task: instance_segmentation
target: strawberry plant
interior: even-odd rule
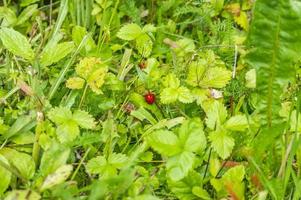
[[[207,1],[189,0],[49,0],[2,0],[0,6],[0,200],[78,199],[96,200],[105,199],[144,200],[177,199],[183,200],[202,199],[206,200],[221,199],[243,200],[248,199],[301,199],[301,169],[300,68],[301,6],[298,0],[215,0]]]

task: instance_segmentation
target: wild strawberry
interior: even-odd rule
[[[140,69],[145,69],[147,67],[147,63],[144,61],[142,61],[138,64]]]
[[[149,104],[153,104],[155,101],[155,94],[154,94],[150,92],[149,92],[145,94],[144,97],[145,101]]]

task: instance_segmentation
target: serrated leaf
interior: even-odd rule
[[[219,101],[215,100],[215,101],[208,103],[210,104],[206,106],[209,108],[204,109],[206,113],[206,124],[210,129],[214,130],[217,126],[221,126],[225,121],[227,117],[227,111],[225,107],[221,101]]]
[[[30,61],[34,58],[34,53],[32,49],[30,44],[25,36],[11,28],[7,28],[3,27],[0,30],[0,38],[2,42],[6,49],[7,49],[12,53],[16,55],[24,58]]]
[[[71,118],[72,120],[72,111],[71,113],[70,109],[63,107],[56,107],[52,109],[48,112],[48,115],[49,119],[57,124],[60,124],[65,123],[65,122],[70,120]]]
[[[177,88],[165,88],[165,90],[164,88],[160,94],[160,99],[163,104],[167,104],[176,102],[178,98],[177,92]]]
[[[45,191],[43,190],[49,189],[56,185],[63,183],[69,176],[71,173],[73,169],[72,165],[62,165],[64,166],[60,166],[54,173],[48,175],[44,181],[40,188],[40,191]]]
[[[240,12],[239,16],[234,16],[234,21],[241,27],[246,31],[248,31],[249,27],[249,23],[247,13],[243,11],[240,11]]]
[[[72,120],[70,121],[65,122],[57,127],[56,133],[58,138],[61,143],[70,142],[74,140],[79,136],[80,132],[78,125],[75,121]]]
[[[117,154],[118,153],[114,153],[110,155],[108,159],[108,163],[114,167],[118,169],[120,169],[127,163],[128,159],[128,157],[124,154],[119,153]]]
[[[189,89],[185,87],[182,86],[177,89],[177,93],[173,95],[177,96],[175,95],[179,96],[177,97],[180,102],[185,103],[191,103],[195,100],[194,99]]]
[[[89,129],[93,129],[95,126],[95,122],[93,116],[91,115],[87,112],[80,110],[76,110],[73,114],[72,118],[74,119],[81,128]]]
[[[225,124],[225,128],[232,131],[244,131],[247,127],[248,129],[248,121],[245,115],[235,115],[237,116],[232,116],[231,118],[227,120]]]
[[[234,144],[234,139],[230,136],[223,130],[219,130],[221,131],[215,131],[210,133],[209,136],[209,140],[211,141],[211,145],[215,152],[223,159],[225,159],[230,156],[231,153],[235,143]]]
[[[206,145],[207,143],[205,135],[204,136],[203,126],[202,122],[198,119],[192,119],[190,120],[186,120],[181,126],[178,133],[179,137],[179,139],[183,145],[185,151],[191,152],[195,152],[200,151],[206,148]]]
[[[93,158],[90,160],[88,162],[86,167],[88,172],[94,174],[100,174],[104,169],[107,164],[107,162],[105,158],[106,157],[100,156],[96,156],[98,157]]]
[[[47,48],[44,49],[41,55],[41,59],[40,61],[42,66],[45,67],[46,67],[61,60],[62,59],[72,52],[74,50],[75,46],[73,42],[62,42],[64,43],[57,44],[53,47]]]
[[[35,164],[33,158],[29,155],[25,153],[22,153],[10,148],[5,148],[7,147],[0,149],[0,154],[6,158],[10,164],[16,168],[20,174],[20,175],[26,179],[28,179],[32,178],[35,172]]]
[[[121,28],[117,34],[117,37],[124,40],[133,40],[137,38],[142,34],[143,34],[143,32],[141,28],[136,24],[132,23],[133,24],[129,24],[125,25]]]
[[[213,67],[208,69],[207,69],[205,73],[204,78],[199,82],[199,86],[202,87],[208,88],[209,87],[218,88],[222,88],[226,86],[231,79],[231,71],[228,70],[224,68],[218,67]]]
[[[173,132],[165,130],[159,130],[152,133],[147,137],[147,141],[148,143],[154,150],[163,155],[170,156],[176,155],[176,154],[180,152],[180,150],[178,146],[179,142],[179,141],[177,137]]]

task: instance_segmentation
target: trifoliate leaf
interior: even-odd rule
[[[249,70],[245,75],[246,85],[247,88],[256,88],[256,70],[254,69]]]
[[[194,99],[189,89],[185,87],[182,86],[177,89],[177,93],[173,95],[177,96],[175,95],[179,96],[177,97],[180,102],[185,103],[191,103],[195,100]]]
[[[191,152],[195,152],[200,151],[206,148],[206,144],[207,144],[206,138],[204,134],[202,121],[198,119],[192,119],[190,120],[186,120],[181,126],[178,133],[180,142],[181,142],[185,151]]]
[[[150,37],[146,34],[143,34],[139,36],[136,40],[136,46],[138,51],[143,57],[147,57],[151,55],[153,43]]]
[[[73,115],[73,118],[81,128],[89,129],[93,129],[95,126],[95,122],[93,116],[91,115],[87,112],[79,110],[76,110]]]
[[[163,155],[170,156],[176,155],[176,154],[180,152],[179,146],[179,141],[177,137],[173,132],[165,130],[159,130],[152,133],[147,137],[147,141],[148,143],[154,150]]]
[[[141,28],[136,24],[132,23],[133,24],[129,24],[125,25],[121,28],[117,34],[117,37],[124,40],[133,40],[137,38],[142,34],[143,34],[143,32]]]
[[[231,79],[231,71],[228,70],[224,68],[218,67],[214,67],[207,69],[205,73],[204,78],[199,82],[199,86],[202,87],[208,88],[209,87],[218,88],[222,88],[226,86],[227,84]]]
[[[248,121],[245,115],[235,115],[237,116],[233,116],[228,120],[227,120],[225,124],[225,128],[232,131],[244,131],[247,127],[248,129]]]
[[[84,85],[85,81],[84,79],[77,77],[71,77],[73,78],[69,78],[66,83],[66,87],[70,89],[82,89]]]
[[[62,165],[64,166],[60,166],[54,173],[48,175],[45,179],[42,185],[41,186],[40,190],[43,191],[47,189],[49,189],[56,185],[63,183],[70,175],[72,171],[73,168],[72,165]]]
[[[234,139],[230,136],[223,130],[219,130],[221,131],[215,131],[210,133],[209,136],[209,140],[211,141],[211,145],[215,152],[223,159],[225,159],[230,156],[231,153],[234,146]]]
[[[25,36],[11,28],[2,27],[0,30],[0,38],[5,48],[9,50],[11,52],[16,55],[24,58],[31,61],[34,57],[34,53],[32,49],[30,44]]]

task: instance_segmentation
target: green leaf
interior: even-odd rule
[[[198,86],[199,86],[201,80],[203,79],[205,71],[206,71],[206,64],[204,60],[202,59],[197,62],[192,62],[189,66],[186,82],[190,85],[195,87]]]
[[[160,99],[163,104],[168,104],[176,102],[178,98],[178,94],[177,96],[178,91],[177,88],[165,88],[165,90],[164,88],[160,94]]]
[[[227,111],[225,107],[221,101],[214,101],[210,103],[205,110],[207,116],[206,119],[206,124],[209,128],[213,130],[224,123],[227,117]]]
[[[185,151],[181,153],[172,157],[168,158],[167,163],[166,165],[169,177],[172,181],[178,181],[182,179],[186,176],[187,176],[190,170],[192,170],[195,159],[195,155],[194,154],[190,152]]]
[[[41,59],[40,61],[42,66],[45,67],[46,67],[61,60],[62,59],[72,52],[74,50],[75,46],[73,42],[62,42],[64,43],[57,44],[53,47],[45,48],[43,51],[41,55]]]
[[[138,51],[143,57],[147,57],[151,55],[153,43],[150,37],[146,34],[143,34],[139,36],[136,40],[136,46]]]
[[[244,131],[247,127],[248,129],[248,121],[245,115],[235,115],[237,116],[233,116],[228,120],[227,120],[225,124],[225,128],[232,131]]]
[[[88,172],[92,174],[98,174],[102,173],[102,172],[105,168],[105,167],[107,164],[107,162],[104,156],[98,156],[94,158],[93,158],[90,160],[88,162],[86,167]]]
[[[36,192],[32,190],[13,190],[11,191],[7,194],[7,195],[4,200],[37,200],[41,199],[41,196]]]
[[[17,19],[17,18],[14,11],[11,9],[7,7],[0,7],[0,20],[2,20],[1,25],[1,26],[6,27],[12,26],[12,25],[16,23]]]
[[[43,190],[49,189],[56,185],[63,183],[70,175],[72,171],[73,168],[72,165],[64,165],[60,167],[53,173],[48,175],[44,181],[40,189],[40,191],[45,191]]]
[[[130,24],[124,25],[119,31],[117,34],[117,37],[124,40],[132,40],[137,39],[142,33],[143,35],[143,33],[142,29],[136,24],[132,23]]]
[[[57,124],[62,124],[71,119],[72,119],[72,111],[71,113],[70,109],[63,107],[58,107],[51,109],[48,113],[48,115],[49,119]]]
[[[71,120],[72,121],[68,121],[58,126],[57,129],[56,133],[58,138],[61,143],[69,142],[73,141],[79,136],[80,132],[78,125],[75,121]]]
[[[272,127],[273,122],[279,122],[280,118],[278,114],[281,107],[281,101],[279,96],[282,92],[284,87],[289,83],[293,83],[295,78],[296,70],[293,64],[299,56],[301,49],[301,41],[298,39],[301,38],[301,18],[300,5],[295,1],[260,0],[256,2],[248,40],[248,46],[251,47],[247,56],[247,61],[251,68],[256,68],[257,78],[258,103],[257,108],[259,113],[262,116],[261,123]]]
[[[145,109],[142,107],[139,108],[139,109],[132,111],[131,110],[131,115],[142,121],[146,119],[147,120],[152,124],[153,124],[153,125],[157,123],[156,119]]]
[[[34,5],[31,5],[25,8],[18,17],[16,25],[20,25],[24,24],[27,20],[30,20],[28,19],[34,15],[34,14],[38,12],[38,5],[36,4],[32,4]]]
[[[32,49],[30,44],[25,36],[11,28],[7,28],[3,27],[0,30],[0,38],[2,42],[6,49],[7,49],[12,53],[16,55],[24,58],[30,61],[33,60],[34,56],[34,53]]]
[[[195,100],[194,99],[189,89],[185,87],[182,86],[177,89],[178,100],[183,103],[191,103]],[[175,94],[174,94],[175,96],[177,95]]]
[[[96,49],[96,45],[95,42],[90,34],[88,36],[87,33],[88,33],[86,29],[86,28],[79,26],[74,26],[74,28],[72,30],[72,39],[77,47],[78,46],[79,46],[84,37],[87,35],[86,41],[84,46],[81,50],[81,53],[85,55],[91,52]]]
[[[231,153],[235,143],[234,144],[234,139],[230,136],[223,130],[219,130],[221,131],[215,131],[210,133],[209,136],[209,140],[211,141],[211,145],[215,152],[223,159],[225,159],[230,156]]]
[[[170,156],[176,155],[176,154],[180,152],[180,150],[178,146],[179,142],[179,141],[177,137],[173,132],[165,130],[159,130],[152,133],[147,137],[147,141],[148,143],[154,150],[163,155]]]
[[[114,153],[110,155],[108,159],[108,163],[114,167],[118,169],[120,169],[127,163],[128,159],[128,157],[124,154],[119,153],[117,154],[118,153]]]
[[[183,145],[184,150],[190,152],[195,152],[203,150],[206,148],[206,144],[207,144],[206,138],[204,134],[202,121],[198,119],[192,119],[190,120],[186,120],[181,126],[179,130],[179,139],[180,141]]]
[[[11,173],[6,169],[0,165],[0,175],[1,179],[0,184],[0,196],[4,193],[9,186],[11,179]],[[8,161],[4,156],[0,155],[0,161],[4,163],[9,166],[9,162]]]
[[[93,116],[91,115],[87,112],[80,110],[76,110],[73,114],[73,116],[72,117],[81,128],[89,129],[93,129],[95,126],[95,122]]]
[[[32,157],[25,153],[21,153],[13,149],[9,148],[3,148],[0,150],[0,154],[4,156],[12,166],[16,168],[20,174],[20,175],[26,179],[28,179],[32,178],[35,172],[35,165],[34,161]]]
[[[208,88],[209,87],[218,88],[222,88],[226,86],[227,84],[231,79],[231,71],[227,70],[226,68],[216,67],[211,67],[213,68],[208,68],[205,73],[204,78],[199,82],[199,86],[202,87]]]

